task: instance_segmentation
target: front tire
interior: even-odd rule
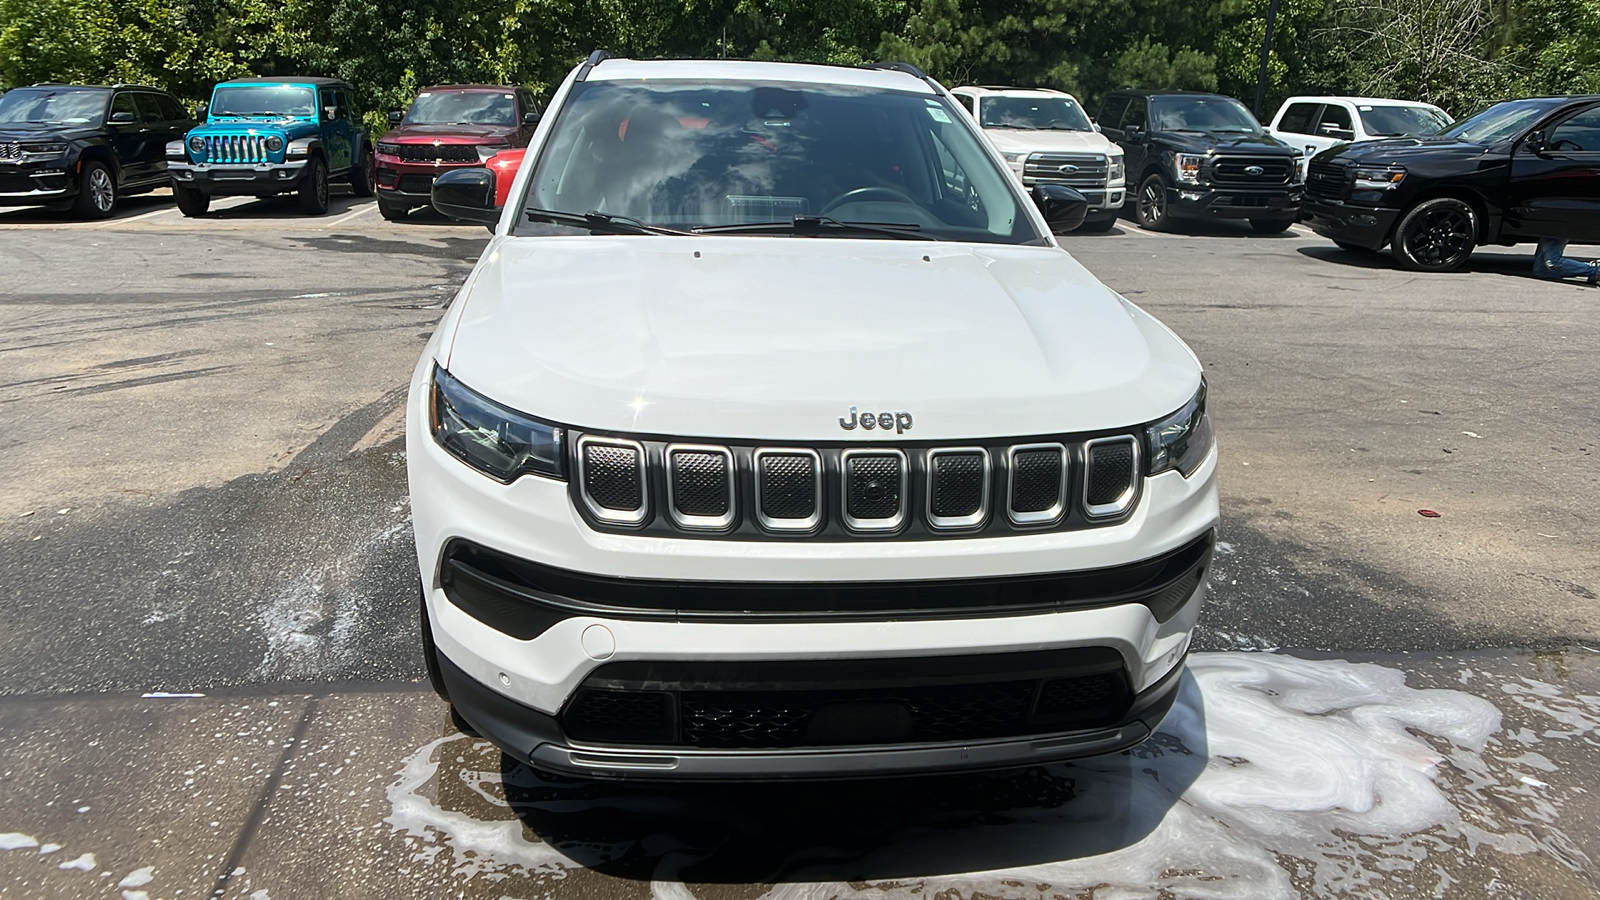
[[[1119,218],[1114,212],[1113,214],[1097,218],[1088,219],[1075,231],[1079,233],[1103,233],[1112,229]]]
[[[1295,219],[1250,219],[1250,225],[1255,233],[1265,235],[1281,234],[1289,229],[1294,223]]]
[[[1162,174],[1156,173],[1146,178],[1140,186],[1135,205],[1135,221],[1143,228],[1154,231],[1164,231],[1169,227],[1171,219],[1168,204],[1168,186]]]
[[[204,192],[196,189],[174,186],[173,192],[177,207],[185,217],[196,217],[207,214],[211,197]]]
[[[375,153],[370,144],[363,153],[361,165],[352,171],[349,178],[352,194],[363,198],[372,197],[375,193]]]
[[[319,216],[327,213],[329,206],[329,183],[327,167],[321,158],[313,156],[307,166],[307,171],[298,190],[298,203],[302,214]]]
[[[1397,224],[1391,243],[1391,254],[1402,267],[1413,271],[1442,272],[1456,271],[1465,264],[1477,242],[1478,228],[1476,213],[1466,202],[1451,196],[1422,201],[1405,212]]]
[[[80,217],[90,219],[102,219],[110,217],[116,210],[117,196],[115,179],[110,170],[105,164],[97,161],[84,162],[80,176],[78,193],[73,205],[73,212]]]
[[[378,209],[382,218],[391,222],[398,222],[405,221],[410,210],[407,206],[393,204],[379,197],[377,201]]]

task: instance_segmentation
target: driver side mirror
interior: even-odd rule
[[[324,120],[331,121],[338,119],[338,106],[329,105],[322,108],[323,116]]]
[[[209,111],[209,104],[206,102],[202,102],[197,105],[195,112],[195,115],[198,120],[203,120],[207,119]]]
[[[1059,184],[1038,184],[1032,189],[1031,196],[1053,233],[1070,232],[1083,224],[1089,209],[1089,203],[1086,197],[1076,190]]]
[[[495,207],[496,175],[490,168],[474,167],[446,172],[435,179],[430,196],[433,208],[448,218],[493,226],[500,219],[500,210]]]
[[[401,123],[404,115],[403,111],[397,110],[391,110],[387,115],[389,124],[397,126]]]
[[[540,112],[536,110],[530,110],[523,113],[521,122],[524,127],[535,127],[540,120],[541,116]]]
[[[1548,144],[1547,134],[1542,130],[1531,131],[1524,140],[1524,144],[1530,152],[1537,154],[1542,153],[1546,148]]]
[[[136,117],[134,113],[126,111],[118,111],[112,113],[108,122],[113,125],[128,125],[136,123]]]
[[[1128,124],[1123,127],[1125,138],[1131,143],[1143,143],[1145,138],[1142,127],[1135,124]]]

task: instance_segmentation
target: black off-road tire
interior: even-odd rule
[[[1118,220],[1118,215],[1114,213],[1096,218],[1086,218],[1082,225],[1074,231],[1078,233],[1103,233],[1111,230]]]
[[[308,163],[306,172],[298,189],[298,203],[301,214],[319,216],[326,214],[329,208],[329,180],[327,166],[320,156],[312,156]]]
[[[1143,228],[1154,231],[1166,231],[1170,226],[1171,218],[1168,206],[1168,185],[1163,175],[1154,172],[1142,182],[1135,198],[1135,221]]]
[[[1463,267],[1477,243],[1478,233],[1477,213],[1465,201],[1452,197],[1440,197],[1422,201],[1408,209],[1398,221],[1391,242],[1391,254],[1402,267],[1414,271],[1437,272],[1452,272]]]
[[[375,153],[373,148],[369,143],[363,151],[360,164],[351,171],[349,178],[352,194],[357,197],[365,198],[374,196],[376,191],[375,184]]]
[[[115,176],[103,162],[91,160],[83,163],[79,177],[78,193],[73,203],[73,212],[79,217],[89,219],[104,219],[114,214],[117,204],[117,192]]]
[[[197,189],[174,186],[173,191],[176,204],[182,214],[187,217],[196,217],[205,215],[208,211],[211,198],[209,194]]]
[[[1267,218],[1253,218],[1249,220],[1252,229],[1256,234],[1269,235],[1280,234],[1286,231],[1293,225],[1295,220],[1291,218],[1281,218],[1277,219]]]
[[[376,201],[379,212],[382,218],[391,222],[400,222],[406,220],[410,211],[409,206],[393,204],[380,196]]]

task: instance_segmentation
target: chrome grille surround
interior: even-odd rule
[[[717,531],[726,530],[734,521],[737,515],[735,464],[733,455],[729,449],[723,446],[691,444],[672,444],[665,448],[664,457],[666,464],[667,508],[675,524],[684,529]],[[687,457],[709,458],[721,460],[721,493],[725,500],[721,514],[707,514],[687,512],[680,508],[682,498],[678,496],[685,486],[681,480],[689,474],[686,468],[687,460],[680,461],[680,455]],[[713,484],[708,487],[715,493]]]
[[[1210,180],[1215,183],[1247,187],[1275,187],[1289,184],[1299,165],[1294,158],[1285,156],[1256,156],[1225,154],[1211,158],[1208,162]],[[1260,167],[1263,171],[1258,175],[1249,175],[1246,170],[1252,167]]]
[[[760,527],[769,532],[782,533],[808,533],[816,530],[822,521],[824,506],[823,484],[824,480],[824,469],[821,456],[816,450],[805,448],[762,447],[755,450],[753,456],[755,495],[755,517]],[[770,515],[768,505],[768,460],[776,461],[784,458],[804,459],[809,463],[811,474],[811,513],[806,517],[782,517]]]
[[[1140,446],[1138,441],[1130,436],[1116,436],[1095,439],[1085,442],[1083,449],[1082,503],[1085,514],[1093,519],[1118,516],[1127,511],[1137,497],[1138,482],[1141,472]],[[1126,466],[1131,475],[1126,480],[1126,487],[1116,497],[1104,502],[1090,502],[1098,498],[1096,485],[1097,465],[1109,465]],[[1127,447],[1128,461],[1124,463],[1109,461],[1097,464],[1096,457],[1101,448],[1113,451],[1121,446]]]
[[[1071,455],[1064,444],[1057,443],[1037,443],[1010,446],[1007,450],[1007,515],[1014,524],[1022,526],[1036,526],[1053,524],[1061,519],[1067,510],[1069,484],[1071,469]],[[1018,476],[1019,470],[1018,459],[1019,455],[1046,452],[1055,454],[1059,460],[1059,477],[1055,493],[1056,499],[1054,504],[1041,509],[1017,509],[1016,497],[1020,486]]]
[[[577,442],[577,469],[579,492],[589,513],[599,520],[613,525],[634,526],[644,524],[650,513],[647,457],[644,445],[632,440],[584,435]],[[617,507],[605,506],[593,496],[593,477],[599,474],[591,469],[602,460],[592,460],[592,451],[602,451],[607,449],[633,451],[638,501],[637,507]]]
[[[1024,160],[1023,177],[1029,181],[1038,181],[1076,186],[1103,188],[1106,184],[1109,168],[1108,158],[1105,154],[1048,152],[1034,152]],[[1061,172],[1063,166],[1073,167],[1077,171]]]
[[[905,453],[897,449],[846,449],[841,455],[841,514],[846,527],[856,532],[897,532],[905,522],[908,502],[909,464]],[[855,469],[858,464],[864,468],[874,461],[892,461],[896,467],[894,514],[887,516],[855,516],[853,510],[864,512],[857,504],[852,489],[858,485],[857,478],[872,478],[871,474]],[[864,503],[877,503],[882,501],[869,497],[862,497]],[[873,482],[869,481],[861,488],[869,492]]]
[[[988,449],[981,447],[955,447],[951,448],[937,448],[928,450],[926,468],[927,477],[926,506],[928,523],[932,528],[942,530],[955,530],[976,528],[984,524],[988,517],[991,504],[991,487],[993,479],[993,467]],[[979,501],[975,510],[969,514],[944,516],[937,514],[939,491],[939,461],[945,457],[974,456],[981,458]]]

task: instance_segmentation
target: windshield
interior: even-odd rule
[[[482,91],[431,91],[419,94],[404,118],[404,124],[420,125],[433,124],[504,125],[516,125],[515,108],[512,94]]]
[[[1080,106],[1072,98],[1018,97],[986,97],[981,100],[980,113],[982,126],[986,128],[1048,129],[1074,131],[1092,131],[1092,126]]]
[[[207,116],[297,116],[310,117],[315,115],[315,93],[311,88],[279,85],[259,85],[255,86],[219,87],[214,93]]]
[[[596,212],[680,230],[772,223],[794,225],[797,217],[822,216],[839,222],[892,225],[924,238],[1012,243],[1040,241],[1008,180],[959,111],[933,95],[827,85],[720,81],[590,82],[576,84],[541,152],[526,197],[527,208],[579,214]],[[807,234],[865,235],[862,229],[809,230]],[[520,233],[542,233],[522,222]]]
[[[1516,137],[1538,120],[1561,104],[1561,100],[1533,100],[1510,101],[1497,104],[1439,133],[1439,137],[1452,138],[1483,144],[1493,144]]]
[[[105,91],[67,90],[54,90],[22,87],[0,95],[0,123],[78,124],[103,125],[110,94]]]
[[[1400,106],[1359,106],[1358,111],[1365,131],[1371,136],[1419,136],[1432,135],[1451,124],[1449,116],[1437,109],[1426,107]]]
[[[1152,98],[1151,105],[1153,128],[1158,131],[1192,131],[1260,134],[1262,129],[1254,117],[1241,103],[1230,98],[1211,96],[1173,96]]]

